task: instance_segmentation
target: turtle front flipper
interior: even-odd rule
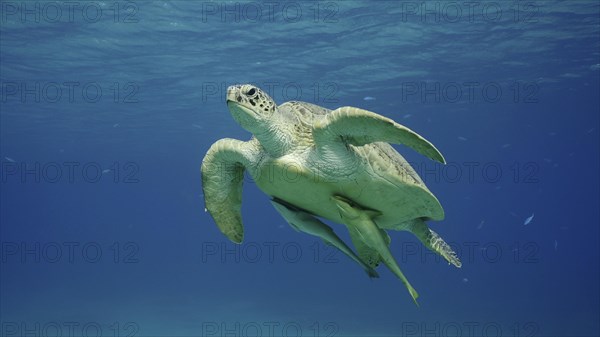
[[[235,243],[239,243],[243,241],[244,232],[241,217],[241,203],[243,178],[244,170],[253,162],[255,145],[251,142],[243,142],[238,140],[225,138],[218,141],[211,146],[203,160],[201,170],[203,191],[206,209],[211,215],[222,233]]]
[[[410,147],[425,156],[441,163],[446,163],[443,155],[437,150],[435,146],[421,136],[410,129],[397,123],[390,119],[375,113],[365,110],[353,107],[342,107],[333,111],[323,119],[315,123],[314,129],[313,133],[318,146],[330,145],[333,142],[341,140],[351,145],[360,146],[375,142],[383,142],[395,144],[403,144]]]
[[[349,257],[361,266],[367,273],[369,277],[374,278],[380,277],[376,271],[357,256],[345,242],[338,237],[332,228],[322,222],[312,215],[293,206],[285,203],[281,200],[273,199],[271,202],[276,209],[285,220],[295,229],[321,238],[325,243],[333,246]]]
[[[422,219],[415,219],[412,225],[410,226],[409,231],[413,233],[426,247],[440,255],[450,263],[459,268],[463,265],[453,250],[437,233],[430,229]]]
[[[401,271],[390,250],[382,231],[372,219],[379,214],[374,211],[362,209],[360,206],[356,205],[351,201],[339,196],[333,196],[332,200],[338,208],[341,216],[345,220],[345,224],[349,227],[353,227],[358,233],[358,235],[363,242],[372,249],[377,251],[380,255],[382,260],[386,265],[404,284],[408,290],[414,302],[418,306],[417,298],[418,294]]]

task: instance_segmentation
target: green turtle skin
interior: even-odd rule
[[[212,145],[204,159],[201,170],[206,207],[222,232],[234,242],[242,243],[244,232],[240,210],[243,171],[247,170],[259,188],[273,198],[276,209],[295,229],[320,237],[327,243],[332,244],[363,267],[371,277],[377,274],[373,270],[382,262],[404,282],[415,302],[418,295],[406,279],[389,251],[390,240],[385,230],[404,230],[412,232],[429,248],[443,256],[449,262],[460,268],[460,262],[450,247],[434,232],[427,227],[425,220],[442,220],[444,216],[443,208],[411,166],[390,144],[403,144],[440,163],[445,163],[445,159],[433,145],[415,132],[381,115],[354,107],[343,107],[331,110],[309,103],[293,101],[278,106],[265,92],[255,86],[247,84],[228,87],[227,104],[234,119],[254,136],[247,142],[224,138]],[[346,225],[357,252],[356,256],[331,229],[316,218]]]

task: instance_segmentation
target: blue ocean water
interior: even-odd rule
[[[215,2],[193,1],[100,1],[58,2],[1,0],[0,6],[0,198],[0,336],[599,336],[599,217],[600,5],[595,1],[446,2],[368,1]],[[245,140],[251,136],[232,119],[225,104],[226,87],[238,83],[252,83],[266,90],[278,104],[297,99],[328,107],[355,106],[385,115],[425,136],[445,155],[448,165],[441,166],[400,145],[395,146],[414,166],[445,209],[446,219],[428,224],[455,247],[464,265],[458,270],[427,251],[409,232],[391,232],[391,250],[420,297],[416,308],[402,283],[382,265],[379,279],[369,279],[354,262],[317,239],[289,228],[249,177],[245,179],[242,210],[246,240],[239,246],[227,241],[204,208],[199,168],[204,155],[214,141],[227,137]],[[343,239],[350,240],[343,225],[331,224]]]

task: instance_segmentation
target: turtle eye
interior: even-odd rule
[[[256,93],[256,89],[254,88],[250,88],[252,89],[248,90],[247,95],[252,96]]]

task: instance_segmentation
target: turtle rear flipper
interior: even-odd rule
[[[422,219],[415,219],[412,225],[409,229],[426,247],[440,255],[450,263],[459,268],[463,265],[462,264],[457,255],[448,243],[446,243],[437,233],[430,229]]]

